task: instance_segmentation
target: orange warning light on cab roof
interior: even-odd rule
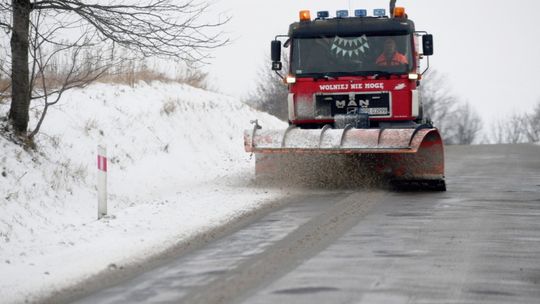
[[[395,7],[394,10],[394,17],[397,18],[404,18],[406,16],[405,13],[405,8],[403,7]]]
[[[309,10],[304,10],[300,11],[299,15],[300,17],[300,21],[311,21],[310,12]]]

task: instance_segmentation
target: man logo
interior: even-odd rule
[[[370,103],[371,102],[367,99],[365,100],[359,100],[360,106],[363,108],[368,108]]]
[[[336,107],[340,109],[346,108],[345,107],[346,105],[346,101],[345,100],[339,101],[341,100],[336,100]]]

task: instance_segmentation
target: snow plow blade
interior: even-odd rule
[[[416,128],[386,129],[357,129],[350,127],[343,129],[333,129],[328,126],[321,129],[302,129],[291,126],[286,130],[262,130],[256,123],[254,129],[245,131],[244,137],[245,151],[255,153],[256,163],[255,171],[257,176],[280,176],[287,172],[298,173],[304,171],[305,178],[326,177],[336,180],[336,171],[341,179],[349,180],[356,174],[367,174],[382,177],[399,190],[424,190],[445,191],[444,170],[444,149],[442,140],[438,130],[429,126],[420,126]],[[316,168],[318,173],[313,175]]]

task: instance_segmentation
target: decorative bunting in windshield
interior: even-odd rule
[[[366,50],[369,49],[369,46],[366,35],[355,38],[343,38],[336,36],[330,50],[338,56],[342,55],[341,56],[345,57],[347,56],[352,57],[353,55],[358,56],[365,53]]]

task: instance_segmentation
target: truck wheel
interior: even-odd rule
[[[390,182],[390,184],[393,190],[398,191],[410,192],[413,191],[426,191],[443,192],[447,191],[445,180],[394,180]]]

